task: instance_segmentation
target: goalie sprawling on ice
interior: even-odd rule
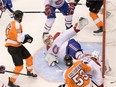
[[[74,39],[70,39],[77,34],[81,29],[83,29],[84,26],[88,24],[88,20],[84,18],[80,18],[78,23],[75,24],[75,26],[67,30],[60,34],[61,33],[57,33],[54,37],[54,38],[50,35],[46,35],[46,38],[44,38],[44,42],[46,45],[47,49],[47,53],[46,58],[45,58],[48,63],[49,66],[51,66],[55,65],[56,62],[58,62],[58,58],[65,58],[63,57],[67,54],[70,54],[74,57],[72,58],[77,58],[77,54],[76,53],[82,50],[80,44],[76,41]]]

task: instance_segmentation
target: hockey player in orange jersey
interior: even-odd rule
[[[16,73],[20,73],[23,68],[23,59],[25,59],[26,63],[27,74],[28,76],[37,77],[37,75],[32,73],[33,67],[32,68],[33,62],[32,63],[33,58],[29,52],[23,45],[23,44],[29,42],[27,43],[31,43],[33,40],[33,38],[28,34],[23,34],[22,26],[21,21],[22,23],[23,12],[19,10],[16,10],[14,13],[14,20],[11,21],[6,28],[6,38],[7,36],[6,41],[5,47],[6,46],[8,51],[12,58],[13,62],[15,66],[14,71],[13,69],[14,74],[10,77],[9,76],[9,80],[8,85],[11,87],[21,87],[18,85],[14,84],[14,83],[19,75],[19,74]]]
[[[91,67],[86,64],[85,65],[82,61],[78,60],[77,61],[73,63],[73,59],[70,55],[66,55],[64,58],[65,65],[69,67],[65,72],[64,70],[64,75],[63,73],[64,77],[66,83],[62,85],[58,86],[61,87],[92,87],[92,83],[90,78],[86,73],[86,71],[91,71]]]

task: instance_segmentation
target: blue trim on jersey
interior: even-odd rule
[[[72,56],[74,59],[75,57],[75,55],[77,51],[82,51],[81,46],[78,42],[73,39],[71,39],[68,43],[67,47],[66,48],[66,56],[68,54]]]
[[[8,4],[11,9],[13,7],[12,2],[11,0],[2,0],[3,4],[6,5],[6,2]]]
[[[51,6],[52,10],[52,13],[46,17],[49,18],[56,18],[56,13],[55,12],[57,8],[63,15],[67,15],[69,11],[69,7],[67,3],[66,4],[66,0],[62,7],[58,8],[52,7],[54,6]]]

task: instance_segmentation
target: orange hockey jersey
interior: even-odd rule
[[[5,46],[7,47],[8,46],[18,47],[22,45],[22,41],[24,40],[24,36],[22,34],[22,25],[14,20],[10,22],[6,28],[6,37],[7,37]]]
[[[91,71],[91,68],[87,65],[78,60],[73,64],[75,65],[73,65],[64,72],[64,78],[66,82],[66,83],[68,86],[69,87],[92,87],[91,79],[90,78],[85,72],[86,71]]]

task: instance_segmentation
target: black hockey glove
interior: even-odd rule
[[[5,66],[1,65],[0,68],[0,74],[4,74],[5,72]]]
[[[34,38],[29,35],[29,34],[25,34],[25,38],[23,42],[23,44],[27,42],[30,43],[32,43],[33,39]]]
[[[92,2],[87,0],[86,2],[86,6],[89,7],[91,7],[93,5]]]
[[[65,84],[62,84],[57,87],[65,87]]]
[[[80,0],[75,0],[75,4],[74,5],[76,6]]]

